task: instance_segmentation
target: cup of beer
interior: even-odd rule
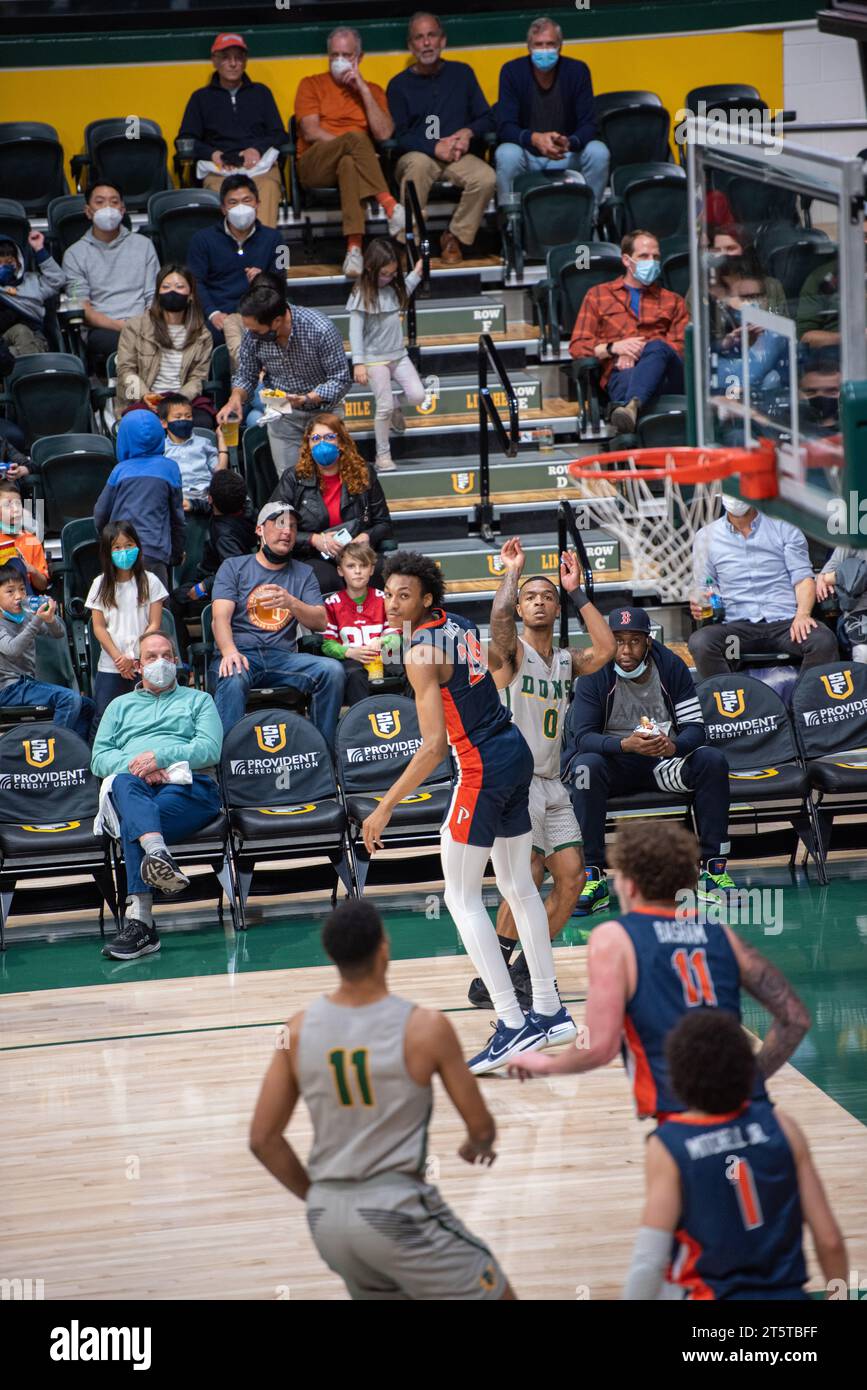
[[[377,656],[366,665],[369,681],[374,682],[383,680],[384,676],[384,664],[381,654],[377,654]]]
[[[236,414],[232,414],[225,419],[221,427],[224,441],[227,448],[234,448],[238,446],[240,420]]]

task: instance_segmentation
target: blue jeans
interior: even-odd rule
[[[599,140],[591,140],[580,152],[570,152],[562,159],[551,159],[541,156],[518,145],[508,142],[498,146],[495,153],[497,180],[497,196],[500,203],[511,192],[514,179],[523,173],[573,170],[581,174],[592,190],[597,208],[602,198],[607,182],[610,158],[607,146]]]
[[[94,706],[91,700],[66,688],[23,677],[0,688],[0,707],[30,705],[46,705],[51,709],[53,722],[70,729],[87,741],[93,716]]]
[[[342,664],[326,657],[317,657],[295,652],[283,652],[273,649],[262,648],[243,652],[249,663],[249,670],[219,678],[219,656],[212,662],[209,673],[209,688],[215,691],[216,705],[225,733],[229,732],[245,713],[247,694],[251,688],[278,684],[289,685],[312,695],[310,717],[331,748],[343,697],[344,681]]]
[[[121,836],[129,894],[151,893],[151,889],[141,878],[142,848],[138,840],[144,834],[156,832],[162,834],[167,844],[180,843],[189,839],[220,814],[221,806],[218,784],[211,778],[194,772],[192,785],[166,784],[151,786],[142,779],[127,772],[117,775],[112,785],[111,798],[121,820]]]
[[[97,671],[94,678],[94,685],[93,689],[95,708],[93,719],[94,734],[108,705],[116,698],[135,690],[136,680],[128,680],[115,673]]]
[[[261,397],[262,383],[257,386],[253,395],[246,415],[244,419],[244,428],[252,428],[260,422],[266,410],[266,404]]]
[[[616,369],[612,372],[607,385],[608,396],[613,402],[624,403],[637,397],[643,407],[658,394],[682,394],[684,387],[683,358],[663,339],[655,339],[647,343],[634,367],[626,369]]]

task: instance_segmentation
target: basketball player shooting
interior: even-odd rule
[[[564,723],[575,679],[603,668],[614,657],[616,644],[609,625],[580,587],[580,566],[575,552],[563,552],[559,579],[587,629],[592,645],[585,649],[554,649],[554,630],[560,614],[560,594],[552,579],[532,574],[521,582],[526,560],[519,537],[506,540],[499,555],[505,573],[492,604],[488,665],[503,701],[530,748],[534,762],[529,801],[532,835],[532,875],[539,888],[548,870],[554,883],[545,901],[550,938],[554,939],[566,924],[582,890],[585,878],[581,835],[568,791],[560,779],[560,760]],[[508,904],[504,899],[498,911],[496,930],[502,952],[508,966],[519,936]],[[520,1003],[529,1006],[529,973],[526,955],[521,953],[509,971]],[[492,1007],[482,979],[473,980],[467,997],[477,1007]],[[522,636],[518,636],[516,617],[522,621]]]
[[[382,837],[395,807],[424,781],[452,748],[458,771],[453,797],[440,835],[445,903],[496,1010],[498,1021],[488,1045],[468,1063],[475,1075],[493,1071],[522,1054],[576,1038],[577,1029],[558,997],[546,912],[531,872],[532,836],[528,794],[533,773],[533,754],[501,702],[475,628],[466,618],[443,610],[444,584],[439,566],[420,553],[404,551],[391,555],[384,566],[386,615],[389,625],[403,632],[406,675],[414,691],[422,743],[404,771],[361,827],[368,854],[384,846]],[[495,930],[483,904],[481,883],[490,857],[499,890],[511,909],[528,962],[532,997],[528,1014],[520,1007]]]

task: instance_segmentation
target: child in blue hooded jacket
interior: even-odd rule
[[[165,432],[159,419],[150,410],[132,410],[123,417],[118,431],[116,449],[118,461],[95,505],[94,520],[98,533],[109,521],[124,520],[133,521],[139,534],[144,565],[170,590],[170,567],[181,562],[183,557],[185,528],[181,475],[177,463],[164,454]]]

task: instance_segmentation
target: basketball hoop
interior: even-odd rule
[[[686,602],[693,586],[693,544],[698,531],[715,519],[721,480],[738,474],[740,495],[749,500],[762,500],[777,496],[776,446],[769,439],[760,439],[755,450],[731,447],[657,447],[581,457],[567,465],[567,471],[580,496],[580,507],[591,523],[605,529],[619,541],[631,564],[633,583],[656,582],[665,598]]]

